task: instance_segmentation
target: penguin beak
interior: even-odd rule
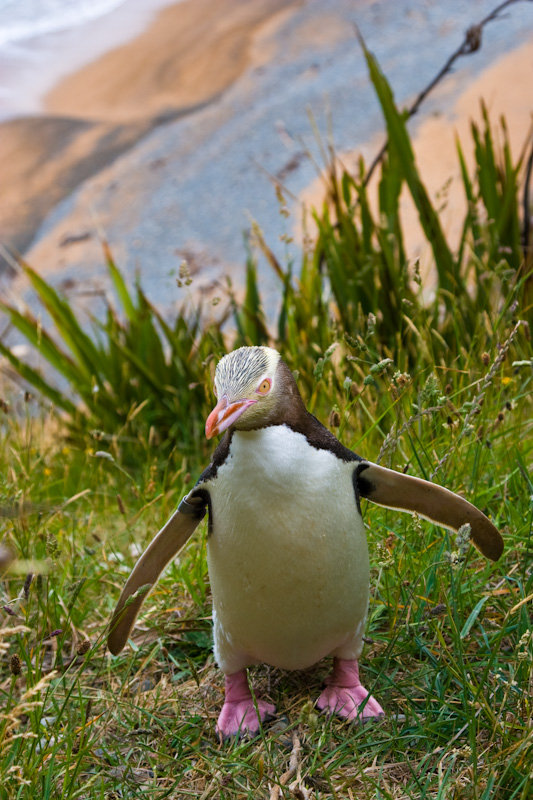
[[[255,399],[246,399],[230,403],[227,395],[223,395],[207,418],[205,429],[207,439],[210,439],[224,431],[234,423],[249,406],[257,402]]]

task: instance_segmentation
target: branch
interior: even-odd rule
[[[411,118],[418,110],[422,103],[442,79],[450,72],[455,61],[461,57],[474,53],[481,49],[483,28],[492,21],[496,20],[507,7],[516,3],[525,1],[530,2],[532,0],[507,0],[499,5],[487,16],[478,23],[470,26],[466,32],[463,42],[450,56],[441,69],[430,82],[418,95],[411,106],[407,110],[407,119]],[[382,160],[387,151],[389,143],[387,139],[371,164],[363,181],[363,186],[367,186],[375,170]]]

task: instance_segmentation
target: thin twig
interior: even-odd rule
[[[463,56],[471,54],[479,50],[482,44],[482,30],[489,23],[497,19],[503,10],[517,2],[529,2],[533,0],[506,0],[499,5],[487,16],[478,23],[469,27],[460,46],[451,54],[441,69],[424,89],[419,93],[411,106],[407,110],[407,118],[411,118],[418,110],[422,103],[442,79],[450,72],[455,61]],[[389,142],[388,138],[371,164],[363,181],[363,186],[367,186],[375,170],[382,160],[387,151]]]
[[[290,758],[288,770],[280,777],[279,784],[276,784],[272,787],[270,795],[270,800],[279,800],[282,786],[286,786],[289,782],[297,773],[299,767],[302,748],[301,743],[296,733],[293,733],[293,746]],[[290,791],[294,791],[292,787]]]

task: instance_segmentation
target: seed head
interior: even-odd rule
[[[20,658],[18,654],[12,654],[10,661],[10,669],[12,676],[17,676],[21,674],[22,668],[22,663]]]
[[[393,376],[393,380],[400,389],[404,389],[408,384],[410,382],[411,378],[410,374],[404,372],[404,373],[397,371]]]
[[[183,260],[180,265],[179,270],[179,277],[177,280],[177,284],[180,289],[183,285],[188,286],[192,283],[191,273],[189,266],[185,260]]]
[[[325,363],[323,358],[319,358],[316,363],[314,370],[314,377],[315,377],[317,381],[322,379],[324,370]]]
[[[27,600],[29,596],[29,592],[33,579],[33,575],[32,573],[28,573],[25,580],[23,588],[23,591],[25,599]]]
[[[78,656],[82,656],[86,654],[90,649],[91,645],[91,641],[89,639],[85,639],[79,643],[76,648],[76,652]]]
[[[59,545],[56,537],[52,532],[48,532],[45,543],[46,552],[49,557],[54,561],[59,552]]]
[[[470,546],[471,531],[471,527],[469,523],[464,523],[458,530],[456,536],[456,544],[458,552],[462,556],[467,552]]]
[[[338,409],[334,408],[330,414],[329,423],[330,427],[339,428],[341,423],[341,418]]]
[[[126,515],[126,511],[123,500],[120,494],[117,493],[116,498],[119,511],[122,515]]]

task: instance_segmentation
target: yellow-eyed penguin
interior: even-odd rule
[[[226,431],[208,468],[137,562],[120,597],[110,627],[108,646],[114,655],[123,649],[144,598],[166,565],[182,547],[209,510],[208,563],[213,599],[214,653],[226,681],[225,701],[218,720],[218,732],[225,737],[245,730],[255,734],[261,721],[275,710],[274,706],[259,699],[254,706],[245,668],[257,662],[291,670],[308,668],[327,656],[334,656],[333,669],[317,702],[319,709],[350,719],[366,719],[383,715],[381,706],[360,683],[358,671],[369,593],[369,557],[360,506],[360,497],[391,508],[413,512],[454,530],[469,522],[473,542],[486,557],[497,560],[503,549],[502,537],[486,516],[464,499],[436,485],[367,462],[342,445],[305,407],[291,372],[276,350],[266,347],[243,347],[225,356],[217,366],[215,376],[216,405],[206,421],[207,439]]]

